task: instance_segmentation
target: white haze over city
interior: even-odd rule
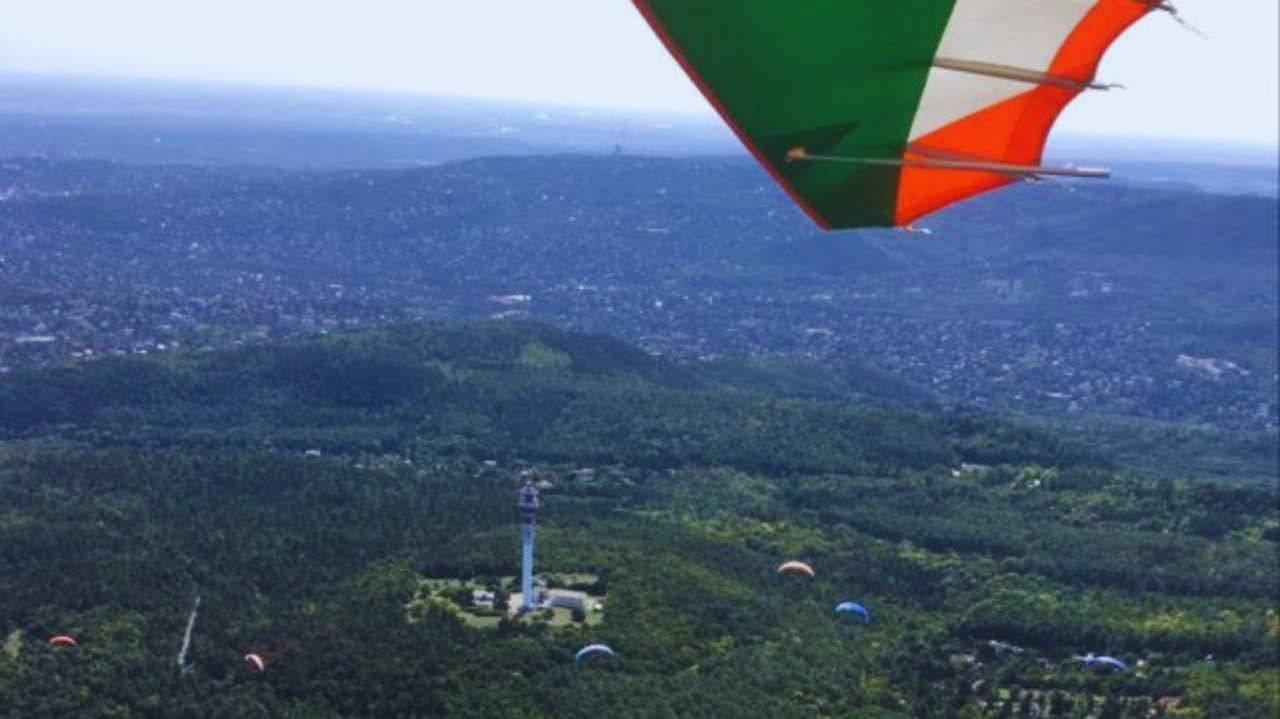
[[[265,0],[0,0],[0,73],[141,78],[392,91],[711,115],[709,107],[654,37],[629,0]],[[1143,21],[1116,44],[1102,68],[1099,80],[1126,85],[1126,90],[1086,94],[1066,112],[1059,127],[1066,133],[1159,139],[1170,138],[1276,146],[1280,82],[1277,44],[1280,22],[1277,0],[1186,0],[1178,5],[1184,18],[1208,35],[1204,39],[1159,12]]]

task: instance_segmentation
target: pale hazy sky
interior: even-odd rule
[[[705,103],[664,51],[628,0],[0,0],[0,73],[83,74],[374,89],[674,111],[709,112]],[[1099,80],[1125,84],[1128,90],[1086,94],[1067,111],[1060,127],[1066,131],[1153,137],[1183,137],[1278,143],[1280,0],[1180,0],[1181,14],[1210,37],[1206,40],[1182,28],[1163,13],[1152,14],[1118,42],[1102,68]]]

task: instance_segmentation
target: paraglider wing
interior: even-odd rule
[[[265,671],[265,661],[260,655],[251,653],[244,656],[244,661],[248,665],[260,673]]]
[[[788,573],[807,576],[811,578],[816,576],[816,572],[809,564],[799,561],[789,561],[780,565],[777,569],[777,573]]]
[[[954,202],[1021,179],[1048,174],[1099,176],[1106,171],[1040,168],[1045,141],[1060,112],[1085,89],[1107,89],[1093,79],[1104,52],[1124,30],[1151,11],[1169,9],[1159,0],[910,0],[838,0],[699,2],[684,0],[632,0],[674,57],[751,152],[802,209],[825,229],[903,225]]]
[[[603,654],[612,657],[615,653],[611,648],[603,644],[591,644],[579,650],[575,656],[575,662],[579,661],[585,657],[594,654]]]
[[[77,641],[72,637],[68,635],[57,635],[52,637],[48,640],[48,644],[56,646],[68,646],[73,647],[78,646]]]
[[[846,601],[837,605],[835,609],[836,613],[848,613],[857,615],[862,617],[864,621],[870,622],[870,617],[869,613],[864,606],[856,602]]]
[[[1128,672],[1130,666],[1112,656],[1095,656],[1091,655],[1085,656],[1084,661],[1085,667],[1109,667],[1113,669],[1118,669],[1122,672]]]

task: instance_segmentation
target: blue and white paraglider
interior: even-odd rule
[[[860,617],[866,622],[870,622],[871,619],[868,610],[862,605],[856,602],[850,601],[846,601],[839,604],[835,607],[836,614],[852,614]]]
[[[1107,668],[1114,669],[1124,672],[1129,671],[1129,666],[1124,662],[1114,657],[1108,656],[1098,656],[1091,653],[1086,656],[1080,658],[1086,668],[1101,669]]]
[[[615,652],[609,647],[603,644],[591,644],[580,649],[575,656],[575,662],[578,662],[584,658],[596,654],[601,654],[607,656],[614,656]]]

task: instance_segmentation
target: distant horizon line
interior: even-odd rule
[[[713,128],[724,127],[721,119],[709,105],[702,111],[667,109],[611,105],[594,105],[534,98],[467,95],[369,87],[266,83],[243,81],[135,76],[48,72],[44,73],[20,72],[0,70],[0,83],[15,81],[27,84],[50,82],[67,84],[106,85],[113,83],[127,83],[144,86],[228,91],[233,90],[289,92],[312,96],[335,95],[360,96],[513,106],[552,110],[638,116],[649,115],[701,123]],[[1234,148],[1238,151],[1252,150],[1269,156],[1270,164],[1280,164],[1280,127],[1272,140],[1194,136],[1106,134],[1087,131],[1055,130],[1049,140],[1085,140],[1163,145],[1169,143],[1193,143],[1206,147]],[[0,111],[4,111],[4,101],[0,98]]]

